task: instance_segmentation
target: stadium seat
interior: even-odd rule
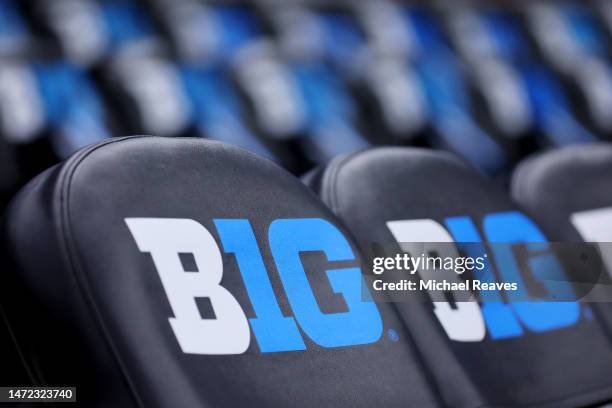
[[[612,144],[604,143],[594,143],[554,150],[532,156],[521,163],[514,172],[512,180],[512,195],[518,202],[534,215],[555,239],[574,240],[578,237],[576,229],[585,240],[597,242],[611,241],[612,229],[606,227],[603,222],[612,216],[604,217],[612,212],[605,209],[612,206],[612,190],[608,187],[612,177]]]
[[[612,177],[612,143],[594,143],[581,146],[570,147],[539,154],[524,160],[515,170],[512,180],[512,194],[517,201],[536,218],[554,241],[564,241],[571,242],[582,241],[597,244],[603,263],[594,276],[584,283],[601,284],[592,288],[585,300],[590,300],[595,302],[592,306],[607,322],[612,333],[612,296],[609,289],[611,284],[612,258],[612,192],[609,187]]]
[[[575,407],[603,402],[612,398],[612,381],[609,375],[612,364],[612,345],[600,322],[587,305],[572,301],[549,302],[530,298],[517,301],[513,294],[507,291],[480,302],[457,301],[452,297],[441,300],[430,293],[432,301],[395,303],[445,404],[452,407],[501,406]],[[504,282],[538,279],[540,270],[529,270],[500,244],[522,241],[532,265],[554,265],[562,275],[565,267],[552,253],[538,225],[520,211],[510,198],[487,181],[474,169],[443,153],[411,148],[380,148],[335,159],[328,165],[308,174],[303,180],[316,191],[353,233],[363,251],[373,246],[397,242],[404,244],[422,242],[428,252],[428,242],[456,242],[459,248],[470,246],[472,251],[478,250],[477,243],[488,256],[487,268],[495,267],[494,272],[483,270],[481,276]],[[547,281],[538,281],[548,290]]]
[[[205,139],[134,137],[109,140],[87,148],[38,176],[20,192],[8,210],[3,231],[10,264],[3,274],[1,301],[36,385],[74,384],[79,390],[78,402],[89,407],[344,406],[439,407],[406,329],[391,306],[362,300],[359,252],[343,226],[312,192],[292,176],[272,163],[236,147]]]

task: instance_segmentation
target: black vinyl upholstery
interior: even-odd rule
[[[279,167],[242,149],[209,140],[137,137],[109,140],[86,149],[37,177],[15,198],[5,218],[5,240],[12,263],[2,285],[7,313],[37,385],[77,385],[81,406],[112,407],[329,406],[439,406],[403,325],[392,307],[367,302],[382,326],[373,331],[357,319],[351,328],[357,332],[366,330],[377,335],[360,344],[343,347],[325,347],[312,340],[312,330],[304,330],[303,315],[297,317],[305,349],[279,352],[263,352],[251,330],[250,337],[224,355],[213,355],[178,342],[172,328],[175,305],[190,309],[198,296],[206,299],[196,275],[170,302],[151,254],[137,245],[129,222],[140,219],[184,219],[203,235],[201,226],[212,232],[219,250],[222,246],[213,219],[246,219],[250,223],[277,301],[284,316],[292,320],[292,309],[270,250],[268,231],[273,220],[314,219],[336,227],[356,258],[360,256],[346,231],[324,204],[306,187]],[[340,267],[328,261],[320,250],[302,252],[301,261],[323,317],[337,317],[346,312],[350,301],[332,288],[326,274]],[[254,319],[253,295],[248,294],[234,255],[226,247],[222,254],[223,276],[220,285],[235,299],[248,319]],[[218,256],[205,251],[206,256],[172,253],[169,259],[176,264],[178,255],[184,269],[174,268],[170,274],[213,274]],[[208,296],[214,317],[202,305],[192,323],[221,321],[221,314],[229,313],[229,307],[215,309],[217,294]],[[187,241],[170,228],[165,243],[179,242],[196,253],[206,242]],[[211,347],[227,351],[227,344],[236,342],[232,336],[221,338]],[[390,326],[397,330],[399,341],[388,340],[382,329]],[[339,262],[343,268],[360,266],[355,259]],[[294,299],[303,295],[294,289]],[[250,262],[248,274],[256,267]],[[334,276],[347,272],[340,268]],[[206,332],[202,339],[216,334]]]
[[[521,334],[496,339],[491,335],[492,325],[507,327],[509,315],[504,315],[498,310],[485,310],[485,303],[479,304],[485,319],[487,335],[478,341],[461,341],[451,339],[436,317],[432,302],[405,302],[396,305],[433,377],[438,390],[448,406],[578,406],[604,401],[612,397],[612,381],[609,375],[612,364],[612,346],[600,322],[590,317],[581,304],[575,307],[580,310],[575,322],[552,330],[533,330],[521,321]],[[375,243],[388,243],[396,241],[386,223],[398,220],[431,220],[448,226],[448,217],[469,217],[483,237],[483,220],[494,214],[520,213],[516,204],[502,191],[486,180],[474,169],[443,153],[407,148],[379,148],[336,159],[304,179],[323,199],[355,235],[360,246],[366,251]],[[463,313],[455,313],[458,325],[465,329],[470,323]],[[551,320],[555,305],[554,301],[543,306]],[[448,312],[451,316],[457,311],[454,305]],[[427,242],[426,234],[419,239]]]

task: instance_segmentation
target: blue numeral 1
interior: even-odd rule
[[[262,352],[275,352],[307,349],[298,328],[293,318],[283,316],[277,301],[271,284],[255,237],[249,221],[245,219],[215,219],[214,223],[218,231],[225,253],[234,253],[250,299],[257,317],[249,319],[250,324]]]
[[[542,332],[572,325],[577,322],[579,315],[579,305],[575,302],[511,301],[518,297],[520,293],[506,292],[510,303],[505,305],[497,292],[493,292],[481,308],[492,339],[497,339],[520,336],[524,331],[519,322],[523,323],[530,331]],[[516,282],[520,288],[524,288],[524,283],[510,244],[522,242],[528,243],[527,247],[530,251],[547,249],[548,245],[545,237],[527,216],[518,212],[504,212],[484,216],[483,227],[488,242],[493,243],[492,249],[499,272],[502,276],[504,282]],[[535,278],[547,287],[547,281],[555,282],[557,291],[562,290],[565,297],[572,288],[562,284],[565,278],[563,269],[553,254],[531,256],[528,263]],[[456,242],[483,242],[474,225],[468,217],[452,217],[445,221]],[[485,277],[493,276],[486,269]],[[473,252],[478,249],[467,245]],[[468,254],[472,256],[481,256],[481,254]]]

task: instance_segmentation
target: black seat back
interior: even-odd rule
[[[459,301],[451,295],[449,300],[432,297],[436,302],[405,301],[396,304],[448,406],[573,406],[604,401],[612,396],[612,381],[607,374],[612,366],[612,345],[588,306],[574,301],[544,301],[537,297],[517,299],[511,290],[490,293],[482,302]],[[445,154],[419,149],[381,148],[340,158],[311,174],[305,179],[353,232],[363,250],[368,251],[375,243],[383,246],[395,241],[404,249],[408,243],[423,243],[426,253],[430,242],[456,241],[459,247],[481,243],[481,251],[489,257],[482,275],[493,282],[518,282],[522,288],[526,282],[535,282],[547,292],[550,282],[541,279],[540,267],[547,266],[558,275],[568,272],[549,245],[539,226],[519,210],[509,197],[498,190],[475,170]],[[525,242],[522,263],[504,244]]]
[[[340,223],[311,191],[275,165],[241,149],[208,140],[136,137],[113,140],[90,147],[37,177],[18,195],[7,213],[4,233],[12,265],[3,283],[7,312],[37,384],[76,385],[82,406],[118,407],[319,406],[436,406],[404,327],[392,308],[361,300],[360,254]],[[397,334],[390,340],[385,332],[392,326]]]

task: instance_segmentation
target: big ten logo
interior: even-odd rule
[[[350,245],[338,228],[328,221],[317,218],[291,219],[277,219],[270,224],[268,230],[268,242],[284,290],[294,316],[283,315],[271,283],[253,228],[247,219],[215,219],[214,224],[225,253],[234,255],[249,298],[256,316],[248,319],[242,307],[230,291],[220,285],[223,274],[222,253],[213,236],[204,226],[191,219],[147,218],[127,218],[125,221],[141,252],[150,253],[169,301],[174,316],[168,320],[183,352],[194,354],[242,354],[250,345],[252,331],[261,352],[277,352],[307,349],[298,326],[316,344],[328,348],[374,343],[381,337],[383,328],[381,316],[375,303],[362,299],[362,274],[358,267],[331,269],[326,271],[327,278],[333,291],[343,297],[348,310],[337,313],[323,313],[318,304],[300,257],[301,252],[322,251],[330,262],[355,260],[355,255]],[[196,302],[197,298],[208,298],[214,310],[214,319],[202,319]],[[197,268],[197,273],[186,272],[179,256],[185,253],[192,254]]]
[[[452,253],[443,256],[458,256],[458,246],[465,242],[463,248],[467,255],[475,257],[482,256],[487,252],[484,240],[489,244],[491,255],[483,270],[475,272],[475,278],[487,281],[516,282],[518,287],[525,287],[523,273],[528,273],[545,289],[555,291],[554,282],[568,282],[562,265],[551,250],[543,233],[527,216],[519,212],[512,211],[487,214],[482,218],[481,232],[469,216],[460,216],[445,218],[444,225],[432,219],[419,219],[392,221],[387,222],[387,226],[403,250],[410,251],[412,243],[458,242],[457,246],[443,246]],[[574,325],[580,319],[580,304],[574,301],[548,301],[519,299],[517,293],[509,292],[501,293],[496,291],[485,294],[486,302],[458,302],[434,301],[434,313],[449,338],[456,341],[467,342],[483,341],[488,331],[491,340],[496,340],[522,336],[528,332],[544,332]],[[528,254],[527,270],[521,270],[510,243],[525,243]],[[449,279],[460,279],[456,274],[450,274]],[[493,262],[497,271],[491,270]]]

